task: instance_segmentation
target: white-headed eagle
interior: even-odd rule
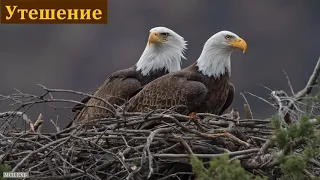
[[[246,42],[237,35],[228,31],[222,31],[215,34],[206,41],[200,56],[196,62],[184,69],[163,76],[149,83],[138,93],[128,101],[124,107],[125,111],[145,111],[149,109],[171,109],[184,114],[188,114],[194,112],[206,112],[221,115],[232,103],[234,96],[234,87],[229,81],[231,74],[231,64],[230,60],[232,52],[236,49],[241,49],[244,53],[247,48]]]
[[[184,54],[187,44],[183,37],[172,30],[165,27],[156,27],[151,29],[146,47],[137,63],[130,68],[117,71],[110,75],[92,96],[101,98],[112,105],[121,105],[132,97],[148,83],[155,79],[171,72],[181,70],[181,59],[185,59]],[[108,107],[108,104],[98,99],[87,97],[81,101],[86,104],[86,107],[81,106],[76,106],[72,111],[81,110],[76,116],[73,122],[76,124],[89,121],[98,118],[109,116],[107,110],[101,108],[93,107],[92,106]]]

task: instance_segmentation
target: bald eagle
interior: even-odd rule
[[[228,31],[222,31],[215,34],[206,41],[201,54],[197,61],[185,69],[165,75],[149,83],[138,93],[130,99],[124,107],[126,111],[146,111],[146,109],[171,109],[184,114],[188,114],[194,112],[207,112],[220,115],[230,106],[233,100],[235,88],[229,81],[231,74],[231,65],[230,58],[233,51],[237,48],[243,50],[243,54],[246,50],[247,46],[246,42],[237,35]]]
[[[133,66],[127,69],[120,70],[115,72],[108,77],[102,85],[98,88],[94,94],[95,97],[101,98],[112,105],[121,105],[128,100],[140,90],[141,90],[143,86],[155,79],[171,72],[181,70],[181,59],[185,59],[184,54],[187,44],[183,37],[172,30],[165,27],[155,27],[150,30],[150,32],[147,45],[138,62]],[[108,115],[108,112],[104,109],[96,107],[91,107],[92,106],[108,107],[108,104],[100,100],[86,97],[82,102],[86,103],[89,107],[79,106],[75,108],[81,110],[76,116],[73,123],[77,124],[84,121],[89,121],[98,118],[104,117]]]

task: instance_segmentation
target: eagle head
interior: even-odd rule
[[[247,44],[244,40],[234,33],[227,31],[221,31],[211,36],[208,40],[207,40],[205,44],[202,52],[200,56],[197,61],[197,65],[199,69],[204,75],[218,77],[223,74],[228,73],[231,77],[231,68],[230,57],[232,53],[235,49],[241,49],[244,53],[247,48]]]
[[[164,69],[169,72],[173,72],[181,69],[181,59],[186,59],[184,55],[186,48],[187,44],[183,37],[178,34],[172,30],[168,28],[164,27],[155,27],[150,30],[150,32],[147,45],[142,55],[136,65],[137,69],[141,71],[143,75],[148,75],[152,71],[160,70]]]
[[[150,30],[150,32],[148,40],[148,46],[150,46],[153,44],[156,46],[171,46],[175,45],[179,47],[179,48],[186,49],[186,42],[183,37],[178,34],[172,30],[168,28],[164,27],[155,27]]]
[[[227,31],[223,30],[225,31],[221,31],[213,35],[209,40],[213,46],[217,46],[223,49],[229,50],[240,49],[244,52],[243,53],[245,52],[247,48],[247,44],[244,40],[234,33]]]

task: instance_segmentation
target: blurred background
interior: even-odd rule
[[[320,1],[313,0],[305,1],[296,0],[284,1],[271,0],[267,1],[260,1],[244,0],[240,1],[194,0],[163,0],[159,1],[137,0],[132,1],[122,0],[109,0],[108,24],[104,25],[0,25],[0,94],[5,95],[16,93],[15,88],[23,92],[39,95],[45,91],[36,84],[42,84],[50,88],[70,89],[85,92],[93,91],[114,71],[130,67],[136,63],[145,47],[150,29],[157,26],[164,26],[173,30],[182,36],[188,41],[187,60],[184,60],[182,66],[185,67],[196,61],[206,40],[212,35],[221,30],[228,30],[237,34],[247,42],[248,48],[245,54],[240,51],[235,51],[232,56],[232,75],[231,80],[236,88],[236,97],[232,106],[240,111],[242,115],[244,101],[240,94],[246,91],[256,94],[267,99],[269,91],[262,87],[261,84],[273,89],[282,89],[290,93],[283,70],[285,70],[289,76],[296,92],[304,87],[320,55]],[[74,114],[69,110],[56,110],[48,106],[37,105],[27,112],[33,122],[41,112],[45,118],[45,131],[53,131],[50,119],[55,120],[59,114],[59,124],[62,128],[71,121],[67,118],[73,118]],[[269,105],[254,97],[246,95],[253,112],[254,118],[265,118],[276,112]],[[81,100],[82,97],[64,93],[54,97]],[[13,108],[8,107],[8,101],[0,101],[0,113]],[[59,107],[71,106],[71,104],[60,104]]]

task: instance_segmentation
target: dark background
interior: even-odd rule
[[[164,26],[173,30],[182,36],[188,41],[187,60],[183,60],[183,68],[196,61],[206,40],[212,35],[221,30],[228,30],[237,34],[247,42],[248,46],[247,52],[243,54],[239,51],[235,51],[232,56],[232,82],[236,88],[236,97],[232,106],[243,114],[243,99],[239,93],[248,91],[266,98],[269,92],[259,85],[262,84],[273,89],[283,89],[289,93],[287,82],[282,70],[287,72],[296,91],[303,88],[308,79],[319,56],[320,38],[320,1],[313,0],[305,1],[297,0],[277,1],[227,0],[223,1],[203,0],[163,0],[159,1],[141,0],[109,0],[108,25],[0,25],[0,94],[7,95],[15,93],[14,87],[25,93],[40,94],[44,91],[36,84],[39,83],[51,88],[71,89],[86,92],[94,90],[114,71],[132,66],[139,58],[146,45],[149,30],[156,26]],[[59,115],[59,124],[62,128],[69,122],[68,118],[75,115],[68,110],[54,110],[48,106],[38,105],[28,112],[32,120],[35,120],[40,112],[44,115],[46,129],[51,126],[49,119],[55,119]],[[246,95],[254,113],[254,118],[262,118],[270,116],[274,111],[270,106],[260,100]],[[61,94],[54,97],[80,100],[81,97],[68,94]],[[8,110],[8,101],[2,101],[0,105],[0,112]],[[60,104],[60,108],[71,104]]]

